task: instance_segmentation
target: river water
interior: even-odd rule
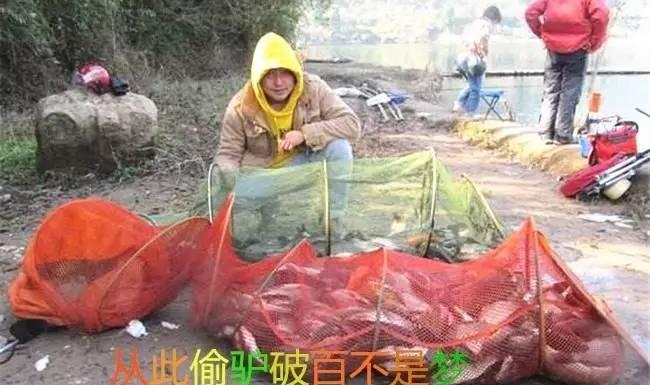
[[[428,44],[331,45],[309,46],[303,48],[309,58],[319,58],[346,57],[362,63],[420,69],[430,68],[445,73],[452,72],[458,49],[458,43],[454,41],[439,41]],[[637,112],[635,106],[650,113],[650,75],[599,75],[595,83],[602,96],[601,114],[606,115],[615,114],[620,115],[627,119],[636,120],[650,132],[650,119]],[[546,54],[541,41],[534,39],[510,39],[495,36],[490,43],[490,53],[488,59],[488,71],[542,71]],[[524,123],[534,124],[538,121],[542,94],[542,76],[516,77],[489,77],[485,78],[484,87],[505,89],[505,96],[515,112],[518,120]],[[646,50],[647,42],[631,39],[610,40],[605,47],[598,66],[598,70],[650,71],[650,50]],[[464,80],[446,77],[443,84],[442,101],[450,106],[456,95],[464,85]],[[590,67],[594,66],[595,56],[590,56]],[[584,90],[588,89],[586,80]]]

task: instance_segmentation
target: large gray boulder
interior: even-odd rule
[[[59,94],[49,96],[39,101],[36,113],[37,165],[39,172],[55,169],[95,170],[110,171],[120,166],[132,164],[153,154],[152,148],[158,132],[157,115],[157,108],[153,101],[144,96],[132,93],[117,97],[111,94],[97,95],[84,89],[74,88]]]

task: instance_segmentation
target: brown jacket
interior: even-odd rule
[[[277,143],[266,126],[265,116],[249,83],[234,96],[227,107],[223,118],[218,149],[214,161],[221,170],[234,170],[242,166],[265,167],[271,164],[277,150]],[[293,129],[302,131],[305,137],[305,145],[314,150],[322,150],[332,139],[343,138],[353,142],[359,138],[361,130],[360,121],[351,108],[344,103],[322,79],[315,75],[305,73],[303,93],[294,112]]]

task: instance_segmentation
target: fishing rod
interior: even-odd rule
[[[650,118],[650,114],[644,111],[637,107],[636,109],[635,107],[635,110],[644,115],[645,115],[645,116]]]
[[[595,98],[594,93],[595,84],[598,77],[598,70],[602,58],[608,45],[608,37],[607,39],[596,56],[592,71],[590,76],[586,93],[582,97],[577,110],[579,111],[574,118],[574,129],[573,136],[575,136],[581,128],[588,127],[589,119],[589,98]],[[618,0],[614,6],[615,12],[611,22],[608,26],[608,34],[613,29],[617,22],[625,4],[625,0]]]

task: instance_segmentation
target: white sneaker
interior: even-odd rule
[[[452,112],[459,113],[459,112],[463,112],[463,108],[459,102],[457,101],[455,101],[452,108]]]

